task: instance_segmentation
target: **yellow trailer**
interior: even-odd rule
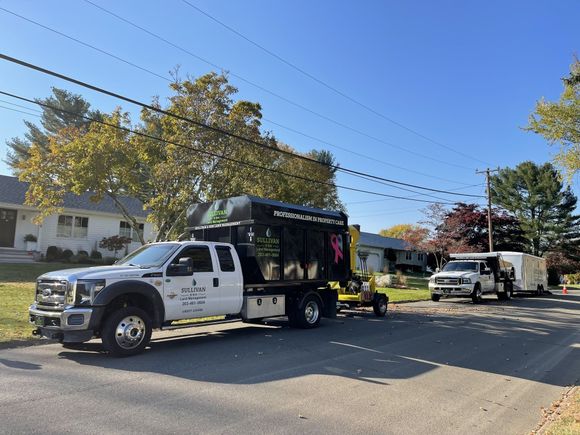
[[[349,226],[350,240],[350,266],[352,273],[352,278],[348,282],[346,287],[341,287],[337,281],[330,284],[332,288],[338,290],[338,300],[337,307],[338,311],[344,308],[348,309],[372,306],[376,316],[382,317],[386,315],[388,302],[388,296],[383,293],[379,293],[376,288],[375,276],[367,270],[366,255],[357,252],[357,248],[360,237],[360,228],[357,224]],[[361,269],[357,270],[356,260],[358,256],[360,261]]]

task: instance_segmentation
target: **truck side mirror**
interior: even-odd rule
[[[435,269],[435,273],[439,273],[440,272],[440,268],[438,267]]]
[[[188,276],[193,274],[193,261],[191,257],[183,257],[179,259],[178,264],[170,264],[167,269],[167,276]]]

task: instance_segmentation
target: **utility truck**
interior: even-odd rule
[[[500,253],[507,262],[511,263],[514,269],[514,279],[513,286],[515,292],[531,292],[537,295],[541,295],[548,289],[546,259],[528,254],[519,252],[514,252],[504,251]]]
[[[504,259],[501,253],[497,252],[489,253],[472,253],[450,254],[450,261],[445,264],[442,269],[430,277],[429,286],[432,300],[436,302],[442,297],[470,297],[474,303],[480,303],[484,294],[495,294],[501,300],[507,300],[511,299],[513,292],[514,267]]]
[[[36,328],[33,334],[60,340],[68,347],[99,336],[105,349],[114,356],[129,356],[141,352],[149,343],[153,329],[175,329],[209,323],[240,320],[247,322],[256,322],[269,317],[287,316],[291,327],[310,328],[317,327],[322,317],[336,317],[337,291],[328,284],[337,281],[344,287],[350,278],[347,216],[343,213],[293,205],[250,196],[241,196],[192,206],[187,210],[190,240],[146,244],[111,266],[63,270],[47,273],[37,278],[36,299],[29,309],[29,320]]]

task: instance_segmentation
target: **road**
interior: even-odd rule
[[[580,290],[565,296],[527,297],[501,303],[489,297],[481,306],[462,300],[417,303],[394,306],[385,319],[377,319],[370,313],[349,313],[334,320],[324,320],[318,331],[290,330],[282,320],[265,326],[230,324],[156,334],[148,352],[134,358],[114,359],[100,353],[98,344],[89,343],[85,351],[67,350],[56,344],[0,349],[0,433],[257,433],[280,434],[315,433],[393,433],[524,434],[533,429],[540,417],[540,407],[546,407],[580,377]]]

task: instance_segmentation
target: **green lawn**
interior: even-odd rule
[[[430,294],[429,290],[421,289],[407,289],[385,288],[378,288],[377,290],[381,293],[386,293],[389,298],[389,302],[413,301],[430,300]]]
[[[35,280],[41,274],[49,271],[70,268],[71,264],[53,263],[36,263],[34,264],[0,264],[0,342],[15,340],[23,340],[32,338],[31,332],[33,328],[28,322],[28,308],[34,299]]]

